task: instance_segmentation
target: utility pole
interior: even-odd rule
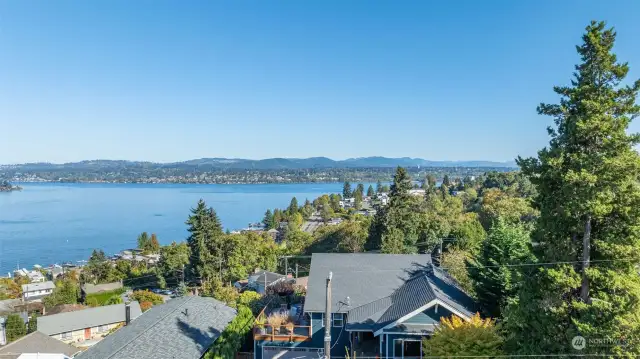
[[[330,359],[331,341],[331,288],[332,272],[329,272],[326,282],[326,293],[325,316],[325,325],[324,348],[324,359]]]
[[[283,258],[285,259],[285,276],[288,275],[288,259],[287,257]]]
[[[297,280],[298,276],[298,270],[299,266],[297,262],[296,264],[295,271],[295,277]]]
[[[184,280],[185,276],[184,269],[184,264],[182,264],[181,276],[182,278],[182,283],[184,286]]]

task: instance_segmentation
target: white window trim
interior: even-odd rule
[[[336,327],[340,328],[344,326],[344,324],[345,318],[344,313],[332,313],[332,327]],[[341,325],[337,325],[335,324],[336,320],[336,315],[338,315],[342,318],[338,320],[341,322]]]
[[[404,352],[403,352],[398,355],[395,353],[396,345],[396,341],[400,341],[402,342],[401,347],[402,347],[402,351],[404,351],[404,343],[405,341],[414,342],[421,342],[421,340],[410,339],[406,339],[402,338],[400,339],[394,339],[393,342],[392,350],[393,358],[404,358]],[[422,345],[420,345],[420,357],[424,356],[423,355],[423,352]]]

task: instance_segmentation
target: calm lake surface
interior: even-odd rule
[[[294,195],[301,206],[306,198],[312,200],[324,193],[342,193],[342,183],[320,184],[210,185],[154,184],[84,184],[28,183],[20,185],[25,189],[20,192],[0,193],[0,273],[5,274],[17,266],[30,268],[35,264],[46,265],[68,261],[87,260],[93,248],[102,248],[109,256],[123,249],[135,247],[137,235],[144,231],[157,234],[162,245],[184,240],[187,236],[185,221],[200,197],[216,210],[225,228],[232,230],[247,227],[248,223],[261,221],[266,208],[285,208]]]

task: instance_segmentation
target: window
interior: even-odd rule
[[[61,334],[61,339],[71,339],[72,337],[72,332],[65,332]]]
[[[332,316],[332,327],[342,327],[344,324],[344,314],[342,313],[333,313]]]
[[[108,325],[102,325],[104,326],[99,326],[98,329],[98,333],[108,332],[106,331],[108,331]]]

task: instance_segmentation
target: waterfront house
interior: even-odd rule
[[[171,300],[164,304],[153,307],[133,322],[110,335],[80,355],[79,359],[140,359],[144,358],[165,359],[200,359],[221,334],[236,315],[236,311],[223,303],[209,297],[189,296]]]
[[[112,330],[133,320],[140,316],[142,312],[138,303],[134,301],[128,305],[122,304],[118,304],[85,309],[84,310],[68,312],[52,315],[43,316],[37,318],[37,326],[38,330],[54,338],[67,343],[80,343],[86,340],[98,340],[106,335]]]
[[[325,325],[324,319],[327,277],[332,273],[331,288],[331,355],[335,357],[345,357],[347,349],[352,357],[415,358],[423,356],[421,340],[430,336],[439,324],[440,318],[454,316],[469,320],[475,312],[475,303],[457,284],[452,278],[441,269],[433,265],[430,254],[408,255],[378,254],[367,253],[349,254],[315,253],[312,258],[306,298],[302,312],[289,319],[294,325],[275,328],[267,323],[271,312],[283,309],[266,307],[258,317],[254,331],[255,346],[254,357],[260,359],[316,358],[323,353]]]
[[[51,281],[44,282],[40,282],[22,285],[23,298],[25,301],[29,301],[38,300],[46,296],[51,294],[55,288],[55,284]]]
[[[35,331],[3,347],[0,347],[0,358],[13,359],[67,359],[71,358],[80,351],[79,349],[67,344],[54,339],[39,331]]]
[[[16,276],[20,276],[28,278],[30,283],[34,283],[45,282],[46,280],[45,276],[38,270],[28,270],[24,268],[20,269],[18,269],[13,272],[14,277]]]
[[[50,277],[51,281],[56,279],[64,274],[64,268],[61,266],[57,264],[47,267],[46,271]]]

